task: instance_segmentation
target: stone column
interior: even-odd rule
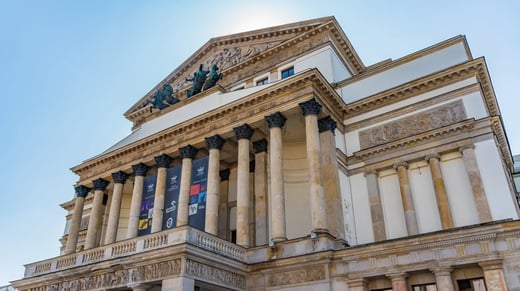
[[[229,181],[230,169],[220,170],[220,189],[221,197],[219,205],[218,222],[219,220],[218,231],[218,236],[223,239],[227,240],[229,231],[229,226],[228,215],[229,217],[228,208],[228,203]]]
[[[366,279],[362,278],[357,278],[355,279],[349,279],[347,282],[348,287],[348,291],[368,291],[368,283]]]
[[[114,185],[110,210],[109,213],[108,224],[104,244],[110,244],[115,242],[117,237],[117,232],[120,213],[122,196],[123,188],[125,182],[128,177],[126,173],[120,171],[112,174]]]
[[[64,253],[65,255],[73,253],[76,251],[77,243],[78,238],[81,224],[81,221],[83,213],[83,208],[86,195],[87,196],[91,189],[83,185],[81,185],[75,188],[76,196],[74,203],[74,208],[70,224],[67,240],[66,247]]]
[[[452,279],[451,274],[452,269],[450,268],[434,268],[430,270],[434,273],[436,281],[437,289],[438,290],[455,290]]]
[[[177,227],[179,226],[188,225],[189,217],[189,209],[190,191],[192,171],[192,161],[198,151],[197,149],[190,145],[188,145],[179,149],[182,160],[182,168],[180,185],[177,218]]]
[[[460,148],[466,169],[472,189],[477,208],[478,213],[479,217],[481,223],[488,222],[492,220],[492,218],[485,191],[475,155],[474,148],[473,144],[470,146],[465,146]]]
[[[270,167],[270,175],[271,211],[271,240],[276,241],[282,241],[287,239],[286,228],[285,202],[283,162],[282,135],[282,129],[287,119],[279,111],[265,118],[270,129],[269,155]]]
[[[322,107],[314,98],[310,100],[299,104],[305,119],[307,156],[309,171],[310,199],[311,214],[312,228],[312,232],[329,232],[327,217],[327,213],[324,190],[322,182],[321,167],[321,158],[319,132],[318,128],[317,119]]]
[[[440,166],[440,156],[436,154],[426,156],[425,160],[429,163],[430,168],[435,191],[437,204],[440,216],[443,229],[453,228],[453,222],[446,189]]]
[[[109,181],[100,178],[93,181],[94,197],[93,203],[90,215],[86,238],[85,243],[85,250],[93,248],[99,246],[99,241],[97,240],[101,231],[101,226],[103,213],[104,207],[103,209],[104,192],[109,184]]]
[[[255,239],[256,245],[268,244],[268,219],[267,212],[268,214],[267,187],[267,140],[262,139],[257,141],[253,142],[253,147],[255,150],[255,171],[254,175],[255,217]]]
[[[379,241],[386,240],[385,224],[384,219],[383,211],[381,202],[379,185],[378,180],[378,176],[376,171],[372,170],[365,173],[367,184],[369,202],[371,215],[373,232],[375,241]]]
[[[253,185],[249,187],[250,191],[249,192],[249,207],[248,211],[249,215],[249,238],[250,246],[254,246],[257,245],[256,242],[256,238],[255,225],[256,227],[255,218],[255,204],[254,181],[254,175],[256,162],[257,161],[253,160],[249,162],[249,183]]]
[[[250,196],[249,181],[249,143],[254,131],[249,125],[245,124],[233,129],[238,141],[238,155],[237,178],[237,244],[246,247],[250,247],[249,234],[249,207],[250,201],[249,194]]]
[[[195,280],[191,278],[183,276],[182,276],[167,279],[163,279],[162,282],[161,290],[176,291],[193,291],[195,288]]]
[[[508,290],[505,280],[503,271],[502,260],[494,260],[490,261],[480,262],[479,265],[484,271],[484,277],[487,290],[498,291],[504,291]]]
[[[407,275],[404,273],[399,273],[397,274],[392,274],[387,276],[391,279],[392,285],[392,290],[395,291],[408,291],[406,279]]]
[[[172,158],[165,154],[163,154],[154,158],[158,168],[157,173],[156,187],[154,197],[154,204],[152,216],[152,220],[151,233],[158,232],[162,230],[163,219],[164,203],[164,198],[166,187],[166,183],[167,169],[171,162],[172,162]]]
[[[205,215],[205,231],[216,236],[218,233],[218,216],[220,196],[220,152],[225,141],[223,138],[218,135],[214,135],[205,139],[209,150],[209,158],[207,188],[206,217]]]
[[[336,142],[334,133],[337,125],[335,121],[329,116],[322,119],[318,120],[318,126],[320,134],[320,141],[323,184],[325,196],[327,212],[327,216],[330,233],[337,238],[345,239],[345,232],[343,222],[342,200],[340,191],[339,172],[336,150]]]
[[[138,233],[138,227],[143,191],[144,177],[149,169],[149,167],[142,163],[140,163],[132,166],[135,176],[133,191],[129,216],[127,237],[128,239],[132,238],[137,237]]]
[[[402,202],[405,218],[408,235],[413,235],[418,234],[418,225],[417,221],[416,214],[413,202],[412,193],[407,170],[408,164],[405,162],[401,162],[394,165],[394,167],[397,171],[399,182],[401,196]]]

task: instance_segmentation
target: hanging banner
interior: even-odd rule
[[[190,190],[189,213],[189,225],[198,229],[204,230],[205,224],[206,204],[207,188],[208,166],[209,157],[205,157],[205,158],[194,160],[192,166],[192,174]]]
[[[181,166],[176,166],[178,167],[171,168],[167,170],[166,185],[164,207],[163,219],[162,230],[170,229],[176,227],[177,211],[177,206],[179,194],[180,187],[181,171]]]
[[[152,175],[154,176],[149,176],[144,178],[142,199],[141,208],[138,225],[138,236],[149,234],[151,229],[154,201],[155,192],[157,175]]]

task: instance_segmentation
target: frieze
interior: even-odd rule
[[[156,280],[179,274],[181,271],[181,258],[174,260],[127,269],[123,269],[85,277],[70,281],[45,286],[45,290],[75,291],[125,287],[129,285]]]
[[[243,275],[229,271],[213,267],[187,258],[186,265],[186,269],[185,271],[186,275],[193,276],[200,279],[209,281],[215,283],[230,286],[241,289],[246,289],[246,277]]]
[[[325,269],[321,266],[316,267],[294,270],[272,274],[268,278],[268,286],[278,286],[296,284],[306,282],[324,280],[326,279]]]
[[[365,149],[374,146],[380,145],[434,129],[452,124],[467,119],[462,101],[459,100],[416,114],[390,122],[365,130],[359,132],[359,137],[361,149]]]

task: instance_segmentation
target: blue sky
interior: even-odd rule
[[[59,240],[63,233],[66,212],[58,205],[73,198],[73,186],[78,178],[68,169],[105,150],[130,132],[131,124],[122,114],[201,46],[212,37],[326,16],[335,16],[365,64],[369,65],[390,58],[396,59],[457,35],[465,34],[474,57],[485,56],[506,127],[513,154],[520,154],[519,107],[519,94],[515,87],[519,81],[520,23],[520,1],[374,1],[312,1],[296,0],[274,1],[142,1],[126,0],[56,1],[0,0],[0,96],[3,107],[0,116],[0,176],[1,186],[0,203],[4,210],[0,212],[0,287],[23,276],[23,264],[58,256]]]

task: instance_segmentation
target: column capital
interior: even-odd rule
[[[96,191],[105,191],[110,182],[101,178],[99,178],[93,181],[93,189]]]
[[[302,110],[302,112],[304,116],[311,115],[318,115],[320,112],[322,107],[314,98],[305,102],[299,103],[299,105]]]
[[[165,154],[162,154],[162,155],[154,157],[155,162],[158,168],[167,168],[172,161],[173,159],[169,156]]]
[[[279,112],[276,112],[268,116],[265,116],[265,120],[267,121],[269,129],[270,128],[283,128],[284,125],[287,119],[286,117]]]
[[[221,170],[219,174],[220,176],[221,181],[225,181],[229,180],[230,170],[231,169],[223,169],[225,170]]]
[[[491,270],[503,269],[503,263],[501,259],[497,259],[493,260],[486,261],[482,262],[479,262],[478,264],[484,271]]]
[[[395,273],[387,274],[386,276],[391,279],[392,282],[397,281],[401,281],[405,280],[408,276],[409,275],[405,272],[401,272],[399,273]]]
[[[462,155],[464,151],[468,149],[473,149],[475,148],[474,144],[467,144],[469,145],[464,145],[459,148],[459,151]]]
[[[112,177],[114,181],[114,183],[125,184],[126,181],[129,176],[129,175],[122,171],[117,171],[119,172],[112,173]]]
[[[440,266],[436,267],[430,268],[430,271],[436,275],[441,275],[439,276],[446,275],[451,275],[451,273],[453,270],[453,268],[449,267],[445,267]]]
[[[217,134],[210,137],[206,137],[205,140],[209,149],[218,149],[218,150],[222,149],[223,145],[224,145],[225,141],[220,135]]]
[[[267,152],[267,141],[266,139],[263,139],[253,142],[253,148],[255,149],[255,153]]]
[[[393,168],[397,170],[400,167],[404,167],[405,169],[408,168],[408,163],[403,161],[402,161],[400,162],[399,162],[393,165]]]
[[[134,172],[135,176],[145,176],[147,172],[149,169],[149,167],[143,163],[138,163],[140,164],[132,165],[132,168]]]
[[[322,132],[328,131],[330,130],[334,135],[334,132],[337,127],[337,123],[329,116],[326,117],[318,120],[318,126],[320,134]]]
[[[92,189],[88,187],[83,185],[81,185],[76,187],[75,188],[76,196],[79,197],[85,198],[91,190]]]
[[[368,284],[368,280],[364,278],[349,278],[347,281],[347,286],[348,284],[349,288],[360,287],[364,287],[366,288]]]
[[[243,139],[247,139],[249,140],[252,136],[254,132],[254,130],[247,124],[243,124],[243,125],[233,128],[234,132],[236,136],[237,140]]]
[[[256,165],[255,160],[253,160],[249,162],[249,172],[251,173],[255,171],[255,167]]]
[[[379,172],[377,170],[373,169],[368,169],[370,170],[366,170],[364,173],[364,177],[366,177],[370,175],[375,175],[377,177],[379,176]]]
[[[429,162],[431,158],[432,159],[435,159],[440,160],[440,155],[437,153],[431,153],[425,156],[425,161]]]
[[[180,155],[182,159],[188,158],[189,159],[194,159],[194,158],[198,151],[198,149],[197,149],[191,145],[186,145],[186,146],[179,148]]]

